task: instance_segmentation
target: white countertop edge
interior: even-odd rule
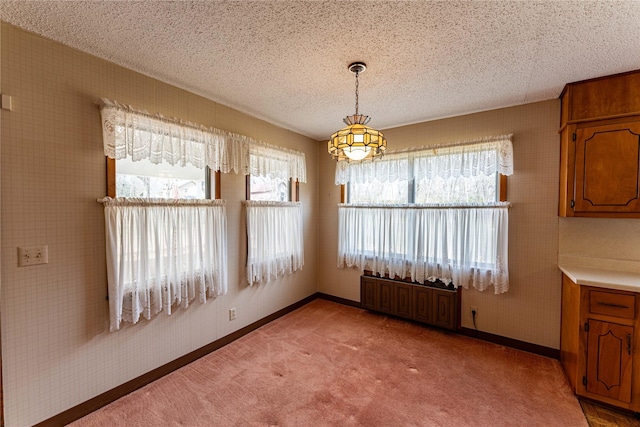
[[[598,269],[565,265],[558,265],[558,268],[570,278],[574,282],[579,285],[591,286],[625,291],[640,292],[640,273]]]

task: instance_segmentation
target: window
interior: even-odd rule
[[[376,180],[369,183],[347,183],[347,189],[348,203],[419,204],[486,204],[501,201],[500,196],[501,192],[500,177],[498,173],[490,175],[452,177],[447,179],[438,176],[431,178],[422,178],[417,182],[413,179],[382,183]],[[506,179],[501,185],[506,186]]]
[[[187,199],[206,199],[211,198],[211,194],[216,194],[216,184],[215,179],[211,179],[211,174],[209,168],[201,169],[190,164],[182,165],[171,165],[167,163],[153,164],[147,158],[134,162],[129,158],[116,160],[115,176],[117,197],[140,198]]]
[[[373,204],[377,203],[390,204],[405,204],[409,202],[409,193],[410,183],[406,179],[389,183],[381,183],[377,181],[369,183],[348,183],[348,188],[347,192],[349,203],[360,203]]]
[[[250,200],[290,201],[290,179],[282,179],[250,175]]]
[[[302,204],[298,202],[245,201],[247,224],[248,253],[247,258],[247,277],[249,285],[268,282],[301,269],[304,263],[303,216]]]
[[[472,285],[480,291],[493,284],[496,294],[508,290],[508,203],[500,203],[505,194],[505,182],[501,175],[511,175],[513,167],[511,135],[440,147],[428,147],[387,154],[383,159],[364,163],[337,163],[336,184],[347,184],[350,203],[339,207],[339,266],[355,266],[378,273],[410,278],[416,281],[439,279],[446,283],[466,287]]]
[[[207,166],[224,163],[214,156],[210,162],[205,161],[206,153],[216,151],[204,149],[208,142],[213,145],[215,138],[196,127],[176,123],[110,102],[102,102],[101,109],[103,124],[103,140],[107,157],[107,190],[109,197],[101,200],[104,204],[110,324],[110,331],[120,330],[122,322],[137,323],[142,316],[148,320],[162,311],[170,315],[175,307],[188,308],[195,299],[203,303],[208,299],[225,294],[227,290],[226,249],[226,207],[222,200],[208,200],[220,188],[214,182],[219,175],[210,173]]]
[[[292,191],[292,179],[277,178],[249,175],[247,178],[247,200],[278,201],[286,201],[297,200],[299,184],[297,181],[293,186],[293,194]]]
[[[296,181],[295,196],[297,200],[297,181],[306,182],[306,166],[304,153],[269,145],[249,137],[140,111],[113,101],[103,99],[99,101],[102,121],[104,152],[107,157],[107,198],[101,199],[104,204],[107,241],[107,265],[111,330],[118,330],[122,321],[136,323],[141,316],[149,319],[160,311],[170,314],[174,304],[185,308],[196,298],[203,303],[208,298],[225,294],[227,290],[226,275],[226,213],[224,201],[209,199],[214,195],[219,198],[219,174],[231,172]],[[272,274],[265,265],[275,263],[277,274],[294,271],[302,267],[302,211],[300,206],[292,213],[275,219],[287,218],[288,226],[276,240],[269,233],[271,224],[261,228],[268,232],[261,238],[258,232],[251,231],[250,259],[253,265],[263,269],[257,280]],[[286,191],[276,182],[272,197],[281,197]],[[285,244],[285,248],[268,246],[273,239]],[[270,212],[264,219],[268,225],[273,217]],[[276,216],[281,212],[272,210]]]
[[[246,210],[247,232],[247,280],[250,285],[268,282],[301,269],[304,263],[303,216],[302,206],[299,202],[299,181],[294,176],[306,177],[303,154],[282,148],[270,146],[257,148],[250,153],[251,174],[247,176],[247,199],[244,203]],[[268,172],[263,166],[269,165]]]
[[[304,154],[299,152],[280,147],[270,146],[257,146],[250,149],[250,172],[247,177],[247,183],[246,200],[265,201],[299,201],[299,181],[306,182],[306,167]]]
[[[137,323],[141,317],[150,319],[161,311],[169,315],[175,306],[186,308],[196,299],[202,303],[209,299],[225,294],[227,289],[226,218],[225,203],[220,200],[181,200],[106,198],[103,202],[105,206],[105,218],[107,253],[107,272],[109,288],[110,326],[111,331],[119,330],[123,322]]]

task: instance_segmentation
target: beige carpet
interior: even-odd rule
[[[578,401],[571,392],[558,361],[528,353],[318,299],[175,372],[75,422],[72,426],[428,426],[588,426]]]

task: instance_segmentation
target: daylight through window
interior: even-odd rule
[[[338,267],[356,267],[392,277],[398,276],[420,282],[437,279],[449,284],[483,290],[492,285],[497,293],[507,292],[508,288],[508,203],[500,203],[499,174],[511,175],[513,170],[511,135],[438,147],[427,147],[388,154],[382,159],[367,163],[338,164],[336,171],[336,184],[348,184],[349,204],[339,205]]]

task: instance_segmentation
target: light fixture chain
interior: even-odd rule
[[[356,92],[355,90],[356,95],[355,112],[356,116],[358,115],[359,107],[359,82],[358,75],[359,77],[359,72],[356,71],[355,75],[356,77]]]

